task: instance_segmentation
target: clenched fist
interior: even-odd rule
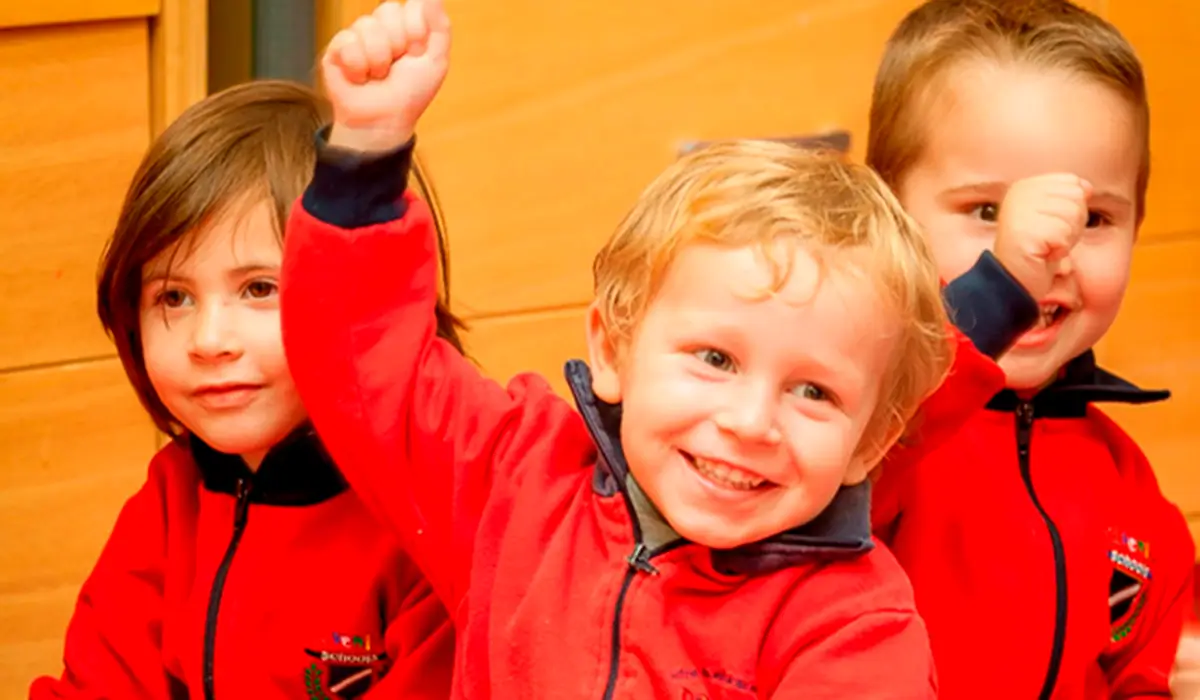
[[[1087,224],[1089,215],[1088,201],[1092,193],[1092,186],[1086,180],[1070,174],[1049,174],[1017,181],[1009,189],[999,209],[994,254],[1005,267],[1025,288],[1035,300],[1040,300],[1049,292],[1062,261],[1075,246]]]
[[[330,139],[331,145],[362,151],[385,151],[401,146],[412,137],[418,120],[436,95],[447,73],[451,34],[449,20],[441,0],[409,0],[405,3],[390,1],[381,3],[375,11],[356,20],[350,28],[341,31],[332,39],[322,59],[322,72],[325,88],[333,107],[334,124]]]

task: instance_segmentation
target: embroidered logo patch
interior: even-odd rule
[[[1113,531],[1112,545],[1108,555],[1112,569],[1110,581],[1109,602],[1112,643],[1119,642],[1131,633],[1145,603],[1147,589],[1152,576],[1149,544],[1119,531]]]
[[[315,659],[305,670],[305,686],[309,700],[351,700],[363,695],[378,682],[386,670],[388,660],[385,652],[381,649],[376,653],[371,650],[371,636],[347,635],[332,633],[332,645],[319,649],[305,649],[306,653]]]

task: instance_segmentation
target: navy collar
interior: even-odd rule
[[[1102,402],[1132,404],[1143,404],[1163,401],[1171,396],[1168,390],[1144,390],[1125,380],[1098,367],[1093,351],[1089,350],[1067,364],[1064,368],[1060,378],[1034,396],[1032,402],[1035,417],[1082,417],[1086,415],[1087,406],[1092,403]],[[1014,411],[1023,401],[1013,390],[1006,389],[994,396],[986,407],[991,410],[1004,411]]]
[[[249,500],[254,503],[289,506],[301,506],[317,504],[338,495],[347,489],[346,482],[310,426],[306,423],[270,450],[257,471],[251,471],[240,456],[219,452],[193,435],[182,437],[201,473],[205,488],[210,491],[233,495],[238,494],[238,483],[243,482],[249,486]]]
[[[858,485],[842,487],[828,507],[810,522],[766,539],[729,550],[712,550],[713,564],[718,571],[733,574],[763,574],[796,565],[838,558],[849,558],[873,549],[870,524],[870,483],[864,482]],[[610,496],[620,492],[629,503],[626,481],[630,477],[620,441],[621,406],[602,401],[592,393],[590,370],[583,361],[573,360],[566,364],[565,375],[582,417],[598,449],[597,463],[593,476],[593,488],[600,496]],[[640,540],[640,526],[631,506],[635,530]]]

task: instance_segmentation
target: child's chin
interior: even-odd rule
[[[261,432],[247,431],[210,429],[204,433],[198,433],[199,437],[207,444],[216,451],[227,454],[242,455],[261,451],[265,452],[274,444],[275,440],[265,437]]]
[[[1006,387],[1015,391],[1036,391],[1053,382],[1061,368],[1061,364],[1052,354],[1048,353],[1044,356],[1032,357],[1022,357],[1009,362],[1002,361],[999,363],[1006,376]]]
[[[678,534],[690,542],[714,549],[733,549],[754,541],[747,533],[736,531],[726,523],[721,522],[719,518],[701,516],[694,521],[686,518],[684,523],[672,524]]]

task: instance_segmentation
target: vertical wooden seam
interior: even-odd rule
[[[163,0],[158,15],[150,20],[151,76],[150,104],[152,137],[157,135],[186,108],[203,98],[207,93],[207,0]]]

